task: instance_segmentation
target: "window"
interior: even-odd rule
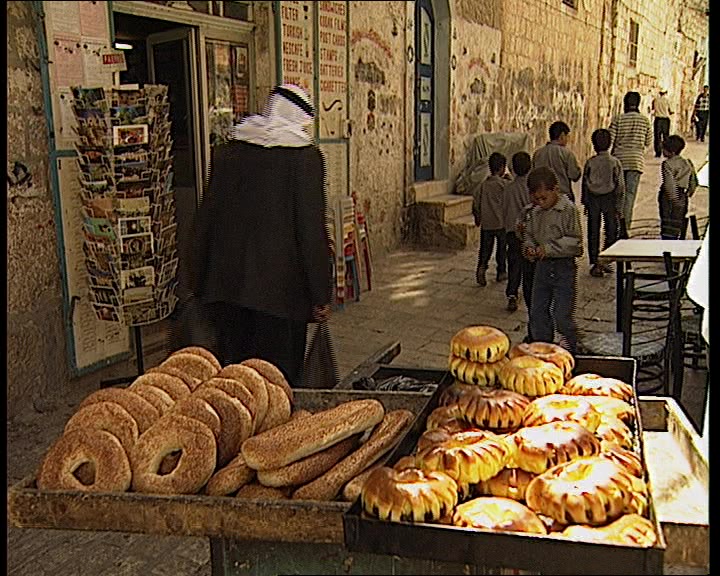
[[[631,19],[630,22],[629,53],[628,59],[629,61],[629,66],[635,68],[637,65],[638,41],[639,37],[639,24],[635,21]]]

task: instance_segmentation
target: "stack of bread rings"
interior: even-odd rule
[[[67,423],[63,435],[49,449],[38,472],[37,485],[42,490],[76,490],[86,492],[137,492],[157,494],[201,494],[257,499],[297,499],[332,500],[342,494],[347,498],[358,497],[357,482],[343,490],[357,477],[367,473],[391,449],[414,420],[414,414],[407,410],[386,411],[379,401],[370,399],[346,402],[314,414],[302,409],[293,412],[294,394],[280,370],[270,362],[255,358],[223,368],[211,352],[199,347],[187,347],[172,353],[166,360],[133,381],[127,388],[104,388],[89,395]]]
[[[635,413],[632,385],[595,374],[574,374],[575,358],[556,344],[538,342],[510,347],[508,336],[491,326],[473,326],[458,332],[451,341],[450,371],[457,380],[439,393],[437,408],[428,416],[425,432],[419,437],[414,453],[401,458],[392,468],[381,466],[370,472],[360,488],[364,511],[381,519],[439,523],[477,529],[548,534],[554,537],[619,543],[631,546],[653,546],[657,537],[649,519],[644,467],[634,441]]]

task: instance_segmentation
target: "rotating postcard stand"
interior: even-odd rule
[[[73,88],[73,109],[77,122],[75,143],[80,174],[85,263],[88,275],[88,293],[98,319],[133,327],[137,360],[138,376],[144,372],[141,327],[164,319],[172,313],[177,302],[177,257],[175,205],[172,183],[172,165],[169,108],[166,85],[118,85],[107,88]],[[134,380],[128,377],[101,382],[102,387]]]

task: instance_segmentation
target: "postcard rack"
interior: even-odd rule
[[[118,85],[107,88],[73,87],[73,109],[77,125],[75,145],[80,173],[85,265],[87,270],[89,295],[97,318],[134,327],[150,324],[170,316],[177,302],[177,257],[175,205],[172,183],[171,139],[167,87],[160,85]]]

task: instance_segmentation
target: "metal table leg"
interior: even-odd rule
[[[616,280],[616,332],[622,332],[622,312],[623,314],[622,306],[624,293],[625,261],[617,261]]]

